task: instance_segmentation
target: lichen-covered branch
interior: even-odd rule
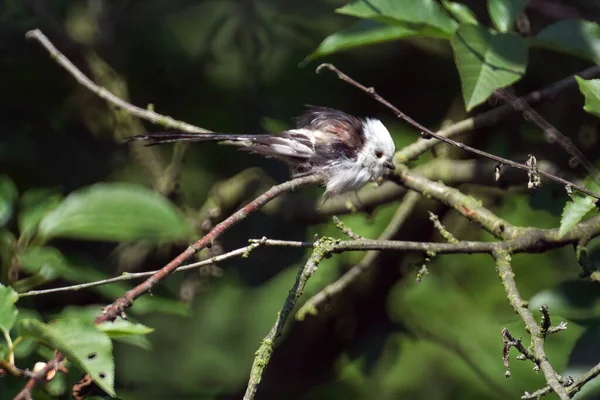
[[[557,373],[552,366],[546,355],[544,347],[545,339],[541,333],[541,328],[527,306],[527,302],[523,299],[518,291],[511,264],[511,255],[508,250],[509,246],[504,246],[493,253],[496,260],[497,271],[501,279],[510,304],[519,315],[525,324],[527,330],[531,336],[531,352],[536,359],[536,363],[541,370],[549,386],[561,400],[566,400],[570,398],[567,393],[565,387],[561,384]]]
[[[380,251],[369,251],[359,262],[347,271],[338,279],[334,282],[329,284],[323,289],[311,297],[298,311],[296,315],[297,319],[302,320],[308,314],[316,314],[319,306],[330,298],[341,292],[360,276],[374,265],[379,257]],[[409,191],[396,211],[390,222],[385,229],[380,235],[378,240],[390,240],[400,229],[403,225],[421,197],[419,194],[413,191]]]
[[[300,270],[293,286],[290,290],[282,308],[278,314],[274,325],[262,342],[256,354],[251,370],[249,382],[244,396],[244,400],[250,400],[254,399],[264,372],[267,367],[274,349],[276,339],[280,336],[286,321],[293,310],[297,301],[301,295],[308,280],[317,269],[320,262],[331,253],[335,240],[330,238],[320,238],[314,245],[314,249],[310,258]]]

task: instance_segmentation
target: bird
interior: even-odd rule
[[[322,177],[326,188],[324,195],[324,200],[342,193],[356,191],[369,182],[378,180],[393,172],[395,168],[393,161],[395,146],[389,131],[380,120],[372,118],[358,118],[339,110],[325,107],[308,106],[306,112],[295,119],[295,128],[284,131],[278,134],[243,134],[163,132],[149,133],[127,137],[124,141],[146,141],[149,146],[167,143],[216,141],[225,144],[238,146],[242,150],[282,161],[291,168],[293,177],[297,177],[317,174]]]

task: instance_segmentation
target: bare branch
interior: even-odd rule
[[[499,89],[494,92],[495,96],[507,103],[517,111],[522,112],[525,119],[530,120],[540,128],[544,133],[548,141],[551,143],[557,142],[564,150],[572,156],[585,168],[596,183],[600,183],[600,172],[574,144],[571,139],[567,137],[532,108],[525,99],[519,99],[514,96],[504,89]]]
[[[74,77],[77,82],[95,94],[109,103],[128,112],[130,114],[158,125],[161,125],[169,129],[175,129],[181,131],[197,133],[211,133],[211,131],[157,113],[150,109],[143,109],[127,102],[116,96],[104,88],[98,86],[84,74],[65,56],[61,53],[39,29],[26,32],[26,38],[38,41],[50,54],[55,61]]]
[[[151,276],[161,270],[136,273],[124,273],[120,276],[102,280],[86,283],[49,289],[41,290],[33,290],[17,294],[20,298],[25,297],[43,295],[53,293],[68,291],[75,291],[122,281],[126,281]],[[247,246],[198,262],[181,266],[173,272],[180,272],[198,268],[205,266],[215,264],[236,257],[245,257],[253,250],[261,245],[265,239],[260,239]]]
[[[510,105],[506,104],[456,123],[437,131],[437,135],[450,138],[466,132],[491,126],[497,123],[503,118],[515,112],[515,110]],[[573,87],[578,87],[574,75],[586,79],[590,79],[600,75],[600,66],[593,66],[557,82],[547,86],[539,90],[534,91],[520,98],[529,104],[540,102],[546,99],[551,99],[563,91]],[[405,163],[416,159],[422,154],[439,144],[438,140],[420,139],[415,142],[403,148],[396,155],[396,159]]]
[[[214,227],[208,234],[191,245],[183,252],[164,267],[144,282],[129,291],[122,297],[118,299],[111,305],[105,308],[102,314],[97,318],[96,323],[115,320],[117,316],[123,315],[124,311],[132,305],[136,298],[148,291],[171,273],[182,265],[182,263],[204,248],[209,246],[226,231],[244,219],[250,214],[256,211],[273,199],[284,193],[291,191],[303,186],[320,183],[323,179],[317,175],[312,175],[291,180],[273,187]]]
[[[332,71],[341,79],[366,93],[395,113],[396,116],[406,121],[421,131],[423,135],[430,136],[448,144],[480,156],[511,167],[526,171],[531,171],[531,167],[525,164],[512,161],[472,147],[465,144],[446,137],[434,132],[412,119],[382,97],[371,87],[367,87],[354,80],[331,64],[321,64],[317,69],[318,74],[323,68],[327,68]],[[597,194],[579,185],[574,184],[566,180],[546,172],[539,170],[538,173],[548,179],[559,183],[563,185],[569,185],[573,188],[589,196],[600,200],[600,194]],[[396,161],[403,162],[399,160],[395,156]]]

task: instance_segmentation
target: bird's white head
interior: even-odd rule
[[[390,171],[395,169],[393,162],[393,158],[395,151],[395,145],[389,132],[380,120],[368,118],[363,121],[363,130],[365,137],[365,144],[359,155],[359,159],[367,170],[371,172],[371,180],[380,178]]]

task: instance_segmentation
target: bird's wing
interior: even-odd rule
[[[315,132],[313,143],[317,146],[325,145],[326,146],[331,145],[338,151],[345,149],[344,152],[350,152],[355,153],[363,147],[366,139],[363,130],[363,124],[361,120],[344,112],[330,108],[322,107],[309,106],[307,112],[295,120],[298,130],[306,129]]]

